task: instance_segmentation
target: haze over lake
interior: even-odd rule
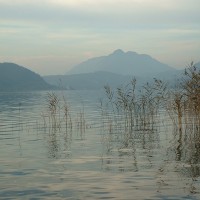
[[[200,23],[199,0],[37,0],[0,0],[0,199],[4,200],[17,199],[87,200],[102,199],[128,200],[139,199],[182,199],[195,200],[200,199]]]

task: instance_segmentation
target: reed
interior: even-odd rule
[[[181,81],[181,85],[184,90],[183,96],[184,94],[185,98],[185,105],[186,105],[185,109],[187,116],[188,117],[193,120],[193,123],[197,124],[199,129],[200,123],[200,69],[196,68],[193,62],[192,62],[185,71],[184,76],[183,76]]]
[[[114,90],[108,85],[104,87],[107,99],[107,104],[106,110],[111,112],[108,119],[112,122],[112,126],[108,126],[108,133],[120,131],[122,143],[127,144],[126,142],[130,140],[131,141],[134,136],[134,132],[138,131],[139,132],[143,131],[154,132],[161,124],[161,116],[163,112],[168,113],[168,114],[172,121],[174,126],[180,135],[181,141],[183,131],[189,133],[188,129],[193,132],[200,134],[200,70],[191,63],[189,67],[185,69],[185,72],[181,78],[176,89],[169,88],[166,82],[156,79],[149,83],[150,82],[145,83],[139,90],[136,90],[136,80],[134,77],[127,85],[119,87]],[[113,115],[113,120],[110,119]]]
[[[178,128],[181,132],[182,128],[183,119],[184,107],[184,98],[182,90],[178,89],[179,90],[171,91],[170,93],[170,97],[167,103],[167,107],[166,108],[175,126],[178,126]],[[177,119],[173,118],[176,117],[177,117]]]
[[[140,129],[142,128],[143,130],[147,129],[149,130],[153,130],[156,123],[159,122],[159,115],[160,110],[164,107],[166,99],[167,99],[168,93],[167,87],[167,83],[157,79],[153,79],[155,80],[151,83],[148,83],[148,82],[143,86],[138,96],[138,104],[140,120]]]
[[[168,101],[168,106],[167,110],[171,112],[172,112],[171,116],[177,116],[177,120],[173,120],[177,126],[179,130],[182,130],[184,125],[186,128],[192,125],[192,126],[197,128],[198,130],[200,127],[200,70],[196,68],[192,61],[192,63],[185,69],[184,73],[181,78],[178,85],[178,89],[170,91],[170,97]]]
[[[165,104],[163,103],[166,99],[167,93],[167,87],[166,83],[165,83],[160,80],[154,79],[154,83],[146,83],[138,93],[136,90],[136,80],[134,77],[129,84],[120,87],[113,91],[109,86],[105,86],[105,90],[108,100],[108,104],[110,104],[111,110],[113,114],[115,123],[119,123],[118,120],[123,121],[125,131],[130,130],[131,133],[135,129],[142,130],[149,129],[153,129],[153,125],[158,117],[159,109]]]
[[[51,125],[52,129],[56,129],[58,127],[59,123],[59,121],[57,119],[57,115],[59,107],[60,100],[59,99],[56,94],[52,92],[53,93],[48,93],[47,96],[47,102],[49,117],[49,122]]]
[[[65,124],[66,132],[68,129],[68,127],[71,131],[73,127],[72,123],[72,120],[70,112],[70,108],[69,104],[63,94],[63,101],[64,103],[63,108],[64,112]]]
[[[72,115],[71,110],[70,104],[69,102],[63,93],[63,92],[59,95],[52,92],[53,93],[47,93],[46,101],[47,103],[47,112],[42,112],[41,116],[43,120],[44,124],[45,129],[46,128],[48,123],[47,122],[46,118],[50,119],[49,120],[49,126],[47,126],[51,129],[50,132],[57,132],[58,129],[60,133],[65,127],[65,132],[67,133],[68,131],[72,132],[73,126],[78,129],[81,133],[81,136],[85,131],[86,127],[86,121],[85,117],[84,106],[82,108],[77,114],[78,115]],[[74,119],[73,120],[73,116],[78,116]],[[76,121],[75,122],[75,123],[72,122]]]

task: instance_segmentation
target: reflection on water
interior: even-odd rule
[[[180,163],[180,174],[181,172],[184,176],[191,177],[193,181],[197,181],[200,176],[200,134],[199,129],[190,129],[190,127],[185,127],[184,132],[180,130],[175,132],[173,140],[174,140],[174,144],[169,148],[170,152],[170,157],[172,157],[168,159],[172,159]]]
[[[124,133],[119,124],[114,128],[109,120],[102,119],[101,111],[98,106],[98,99],[102,94],[98,91],[66,91],[65,96],[68,101],[73,126],[73,130],[66,126],[62,112],[64,107],[60,106],[54,120],[56,120],[57,125],[53,127],[49,125],[50,119],[48,113],[48,108],[46,100],[47,92],[21,93],[0,93],[0,197],[3,199],[184,199],[199,199],[200,193],[200,134],[199,129],[194,129],[189,126],[182,130],[176,130],[165,116],[161,125],[149,130],[127,130]],[[58,94],[62,100],[63,94]]]

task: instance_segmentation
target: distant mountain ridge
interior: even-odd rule
[[[153,77],[164,81],[167,82],[170,87],[175,87],[178,82],[178,81],[184,74],[184,69],[180,69],[180,70],[175,69],[159,73],[157,75],[148,77],[140,77],[129,75],[122,75],[104,71],[100,71],[89,73],[76,74],[66,75],[59,75],[43,76],[44,80],[48,83],[56,86],[61,87],[64,89],[82,90],[93,89],[101,89],[107,84],[114,88],[119,87],[128,83],[131,79],[131,78],[135,77],[137,81],[137,87],[141,87],[144,83],[153,81]],[[196,67],[200,69],[200,62],[195,64]]]
[[[132,77],[136,77],[137,81],[137,85],[141,86],[144,82],[151,81],[153,77],[169,82],[172,87],[177,83],[177,80],[181,78],[184,74],[184,70],[176,70],[171,69],[163,72],[157,73],[157,75],[147,76],[149,77],[136,76],[131,74],[125,75],[104,71],[99,71],[87,73],[67,75],[58,75],[44,76],[43,78],[39,75],[32,71],[16,64],[12,63],[0,63],[0,92],[15,91],[40,90],[59,89],[59,88],[68,89],[82,90],[86,89],[101,89],[107,84],[113,87],[118,87],[129,82]],[[200,70],[200,62],[199,62],[194,65]],[[122,52],[118,51],[114,53],[118,53],[121,54]]]
[[[186,65],[184,69],[177,69],[164,72],[157,74],[158,75],[154,77],[163,81],[167,82],[170,87],[177,87],[183,78],[185,74],[185,69],[187,69],[191,66],[190,65]],[[200,62],[198,62],[193,65],[196,67],[199,71],[200,69]]]
[[[0,91],[17,91],[36,90],[45,90],[53,88],[53,86],[51,86],[43,80],[41,76],[30,70],[16,64],[12,63],[0,63]]]
[[[153,76],[159,73],[175,69],[171,67],[158,61],[150,56],[145,54],[139,54],[135,52],[130,51],[126,52],[124,52],[120,49],[118,49],[111,54],[107,56],[104,56],[92,58],[75,66],[70,70],[66,73],[68,74],[72,74],[91,73],[99,71],[105,71],[123,75],[130,75],[144,77],[149,76]]]
[[[48,83],[64,89],[81,90],[85,90],[90,89],[88,90],[97,89],[101,89],[107,84],[113,87],[116,87],[128,81],[130,78],[131,77],[127,76],[116,74],[110,72],[98,71],[100,72],[86,73],[82,74],[62,75],[55,75],[45,76],[43,77],[46,82]]]

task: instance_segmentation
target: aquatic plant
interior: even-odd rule
[[[64,103],[63,108],[64,112],[65,124],[66,130],[67,132],[68,128],[71,130],[72,130],[72,120],[70,112],[70,107],[65,97],[64,96],[63,94],[63,101]]]
[[[108,98],[111,109],[114,115],[114,121],[119,124],[119,120],[124,122],[124,128],[132,131],[134,128],[139,130],[141,129],[145,130],[146,129],[153,129],[153,125],[157,116],[158,116],[160,107],[163,106],[167,95],[167,84],[160,80],[154,79],[153,83],[146,83],[140,91],[136,91],[136,80],[134,77],[130,82],[130,83],[124,86],[118,87],[115,92],[108,86],[104,86],[105,90],[107,98]]]
[[[174,124],[177,124],[178,129],[181,130],[183,129],[183,125],[186,128],[191,125],[192,125],[198,129],[199,129],[200,125],[200,70],[194,66],[193,61],[189,66],[189,67],[185,69],[184,73],[179,81],[179,83],[176,89],[170,91],[170,97],[167,102],[168,106],[167,109],[169,113],[172,113],[170,115],[173,120]],[[174,116],[177,116],[177,120],[172,118],[174,118]]]
[[[45,129],[47,127],[53,129],[49,131],[56,133],[58,129],[60,133],[62,130],[63,132],[63,128],[65,128],[65,132],[68,133],[68,131],[72,132],[73,126],[79,130],[81,134],[81,137],[84,132],[85,132],[86,126],[84,107],[83,106],[77,114],[78,115],[72,114],[70,104],[70,103],[61,90],[61,94],[57,94],[53,92],[51,93],[47,93],[46,101],[47,103],[47,112],[45,111],[42,112],[41,116],[43,120]],[[48,124],[46,118],[50,119],[48,120]]]
[[[170,95],[168,101],[167,100],[166,110],[167,110],[169,115],[172,120],[174,125],[177,126],[178,124],[178,128],[181,132],[182,128],[183,119],[184,107],[184,98],[183,91],[180,89],[176,89],[172,91],[170,91]],[[175,118],[176,116],[177,118],[177,119]]]
[[[153,130],[154,128],[155,123],[158,122],[159,118],[159,113],[164,106],[168,95],[167,84],[167,83],[157,79],[153,79],[155,80],[151,83],[148,83],[148,82],[144,85],[143,86],[138,96],[138,102],[137,102],[139,110],[140,122],[140,129],[142,128],[143,130],[148,129],[149,129]]]
[[[52,127],[53,128],[57,128],[59,124],[59,121],[57,119],[57,115],[59,107],[59,103],[60,103],[59,99],[56,94],[52,92],[53,93],[47,93],[47,100],[48,112],[50,113],[49,117],[49,121]]]
[[[185,71],[184,76],[183,76],[181,81],[181,85],[184,90],[183,96],[184,95],[185,97],[185,103],[186,107],[185,110],[188,117],[194,121],[192,122],[194,122],[200,126],[200,69],[196,68],[193,62],[192,62],[186,70],[185,68]]]
[[[136,88],[136,80],[134,77],[127,85],[112,89],[108,84],[104,87],[107,99],[106,110],[107,115],[105,115],[109,125],[108,130],[109,134],[115,132],[119,132],[120,134],[121,142],[127,145],[127,141],[132,141],[136,132],[151,132],[155,132],[160,125],[161,119],[167,112],[175,128],[181,136],[179,140],[182,140],[182,131],[189,133],[188,129],[193,132],[200,134],[200,71],[192,62],[188,68],[186,68],[183,75],[178,83],[176,88],[169,88],[166,82],[156,79],[151,82],[145,83],[138,91]],[[103,103],[101,101],[101,107],[103,107]],[[102,110],[101,113],[105,113]]]

